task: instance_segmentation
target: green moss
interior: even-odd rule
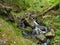
[[[27,44],[25,45],[33,44],[33,43],[30,39],[29,41],[27,40],[22,37],[21,29],[19,29],[16,27],[17,26],[13,24],[15,23],[8,22],[4,20],[1,18],[0,19],[0,25],[1,23],[0,28],[0,39],[4,38],[4,37],[2,37],[3,32],[5,34],[5,38],[5,39],[9,40],[6,42],[6,45],[8,45],[12,43],[12,45],[15,40],[16,44],[13,45],[22,45]],[[26,44],[27,41],[29,42],[27,43]],[[4,23],[3,24],[3,22],[4,22]],[[2,34],[1,35],[1,33],[2,33]],[[7,36],[7,37],[6,38],[6,36]],[[30,44],[30,42],[31,42],[31,43]]]
[[[59,36],[60,36],[60,30],[58,28],[56,31],[56,35]]]

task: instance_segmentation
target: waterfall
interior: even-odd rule
[[[40,25],[35,21],[37,20],[33,19],[33,23],[36,25]]]
[[[47,32],[47,28],[43,26],[41,26],[37,23],[35,19],[33,19],[33,23],[35,24],[34,33],[35,31],[37,35],[38,34],[43,33],[43,34]]]
[[[40,34],[38,33],[42,31],[38,28],[39,24],[36,22],[37,21],[33,19],[33,23],[35,24],[35,29],[34,27],[33,33]]]
[[[29,38],[27,37],[32,37],[32,34],[35,39],[36,37],[36,35],[43,34],[47,33],[48,30],[47,27],[43,26],[38,24],[34,18],[33,21],[33,22],[35,26],[32,32],[32,33],[29,34],[29,31],[27,31],[23,28],[25,27],[23,23],[22,28],[22,32],[24,36],[24,37]],[[47,37],[46,39],[47,40],[43,42],[39,42],[39,44],[37,45],[48,45],[50,41]],[[30,36],[30,34],[31,34],[31,35]]]

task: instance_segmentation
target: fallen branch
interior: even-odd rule
[[[58,5],[59,4],[55,5],[54,5],[50,7],[40,14],[38,16],[44,15],[45,14],[52,9]]]

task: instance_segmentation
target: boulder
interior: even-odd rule
[[[55,35],[55,33],[53,29],[52,29],[44,35],[47,37],[54,37]]]
[[[29,24],[30,26],[34,27],[33,19],[30,17],[29,18],[25,18],[25,19]]]
[[[44,35],[45,34],[39,34],[41,35],[37,35],[37,39],[43,42],[45,42],[46,38]]]

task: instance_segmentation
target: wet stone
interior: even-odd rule
[[[46,38],[43,34],[39,34],[41,35],[37,35],[37,39],[43,42],[45,42]]]
[[[33,38],[39,41],[38,45],[48,45],[50,41],[50,39],[49,39],[50,37],[54,37],[55,36],[55,33],[53,29],[50,29],[50,30],[47,27],[44,26],[39,24],[34,18],[29,17],[24,19],[23,23],[22,23],[22,21],[19,21],[19,25],[20,27],[23,27],[22,29],[22,33],[24,37],[30,38],[30,39],[33,39]],[[27,26],[30,26],[35,28],[32,28],[32,31],[30,32],[31,31],[25,30]],[[20,23],[21,23],[21,25],[23,25],[23,26],[20,26]],[[24,27],[24,26],[26,26]],[[23,24],[24,24],[24,25]]]
[[[47,37],[54,37],[55,35],[55,33],[53,29],[52,29],[44,35]]]
[[[30,26],[34,27],[34,24],[32,19],[30,18],[25,18],[25,19],[27,22],[27,24],[28,22]]]

